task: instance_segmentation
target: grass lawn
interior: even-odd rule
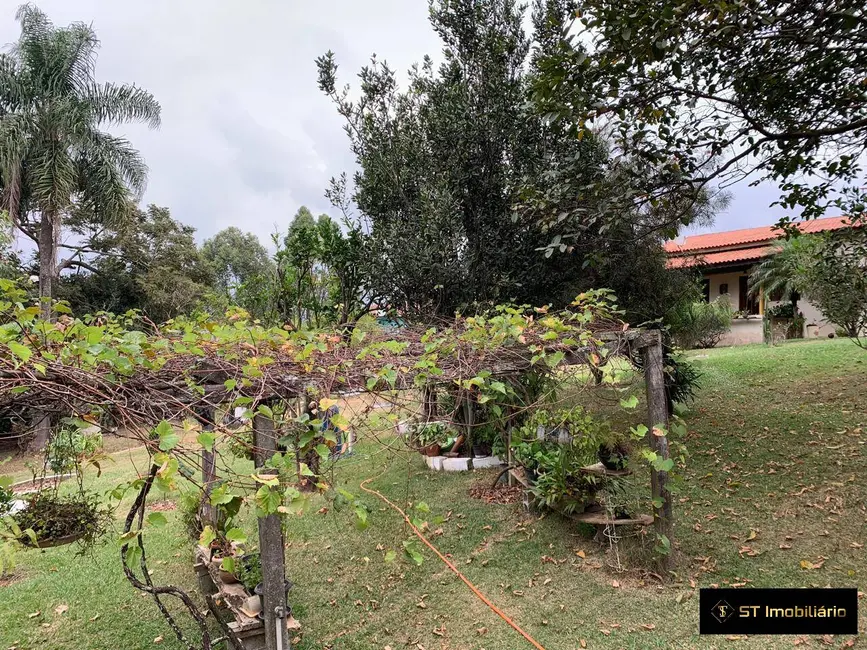
[[[493,472],[450,474],[426,472],[420,456],[375,444],[360,444],[354,456],[338,462],[333,481],[361,498],[371,509],[369,529],[356,532],[352,513],[314,499],[305,515],[287,522],[288,574],[296,584],[289,598],[304,630],[299,649],[396,650],[402,648],[511,650],[531,647],[482,603],[430,552],[426,551],[420,567],[401,556],[389,565],[383,557],[411,536],[398,514],[357,488],[363,479],[397,503],[429,503],[432,541],[505,612],[549,650],[588,648],[792,648],[796,637],[704,638],[697,635],[698,586],[735,584],[759,587],[860,586],[867,574],[867,487],[864,476],[867,406],[867,353],[844,340],[787,343],[780,347],[753,346],[690,353],[704,374],[701,395],[688,416],[690,457],[685,490],[676,504],[677,580],[663,584],[636,569],[618,572],[609,567],[612,557],[581,530],[559,516],[529,516],[517,505],[488,505],[467,495],[473,483],[493,480]],[[180,648],[151,602],[133,591],[123,579],[113,538],[88,557],[73,560],[74,547],[22,552],[14,578],[0,589],[0,649],[149,649],[162,636],[159,647]],[[194,586],[189,549],[176,512],[167,511],[168,527],[149,535],[155,581]],[[92,484],[104,489],[130,476],[132,460],[145,469],[143,452],[118,453],[117,462]],[[842,647],[847,638],[802,640],[803,647]]]

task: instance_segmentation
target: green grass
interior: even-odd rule
[[[612,556],[559,515],[529,516],[517,505],[488,505],[467,495],[472,483],[493,480],[492,472],[449,474],[426,472],[420,456],[370,443],[337,464],[333,481],[361,498],[371,510],[369,529],[358,533],[350,509],[337,510],[316,496],[304,516],[287,520],[287,574],[296,583],[289,599],[305,630],[297,648],[363,650],[411,648],[510,650],[531,646],[479,601],[429,550],[421,567],[402,557],[388,565],[383,559],[387,550],[399,550],[410,535],[398,514],[358,488],[360,481],[377,476],[371,485],[399,504],[427,502],[432,540],[489,597],[548,650],[574,650],[584,638],[588,648],[791,648],[793,637],[703,638],[697,635],[697,586],[745,583],[751,586],[860,586],[867,572],[865,521],[864,443],[867,439],[867,354],[845,340],[791,343],[778,347],[751,346],[690,353],[703,373],[703,389],[687,416],[690,457],[685,490],[676,504],[677,579],[663,584],[635,567],[619,574],[609,567]],[[110,541],[90,558],[73,558],[74,547],[21,553],[15,579],[0,591],[0,648],[151,648],[154,637],[163,636],[162,648],[180,648],[151,602],[132,590],[121,575],[115,542]],[[169,527],[149,536],[156,580],[194,586],[189,547],[175,512],[168,512]],[[129,475],[131,465],[123,456],[95,484],[104,489]],[[53,611],[60,603],[70,607],[64,615]],[[803,569],[802,559],[822,568]],[[824,647],[817,638],[810,647]]]

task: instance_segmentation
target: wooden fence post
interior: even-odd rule
[[[263,608],[266,650],[291,650],[290,640],[286,627],[287,608],[286,603],[284,546],[280,516],[276,513],[258,519],[258,527],[263,586]],[[256,457],[257,468],[261,468],[276,451],[277,436],[272,419],[258,412],[253,418],[254,436],[254,443],[257,450]],[[263,475],[278,474],[276,469],[259,469],[259,473]]]
[[[664,372],[661,336],[657,331],[656,340],[642,349],[648,411],[648,428],[647,439],[650,447],[663,461],[669,458],[668,440],[666,436],[657,436],[653,434],[654,427],[668,429],[668,408],[664,382]],[[673,539],[672,500],[668,485],[668,472],[651,469],[652,496],[654,500],[661,499],[663,505],[659,508],[655,508],[655,529],[658,534],[667,538],[670,545],[670,552],[661,559],[661,569],[668,570],[673,549]]]
[[[215,509],[209,498],[213,485],[217,478],[216,469],[216,457],[214,451],[209,451],[203,448],[201,454],[202,484],[204,492],[200,514],[206,525],[217,525]],[[195,416],[203,431],[214,431],[216,409],[210,405],[194,409]]]

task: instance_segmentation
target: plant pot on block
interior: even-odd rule
[[[613,470],[622,470],[626,468],[628,461],[629,450],[626,444],[619,442],[617,443],[601,444],[597,453],[597,457],[606,469]]]

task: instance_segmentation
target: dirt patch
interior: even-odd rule
[[[470,489],[469,493],[471,497],[481,500],[489,504],[509,504],[521,502],[523,493],[523,487],[519,486],[498,486],[492,488],[488,482],[474,484]]]
[[[147,505],[150,511],[158,512],[175,511],[177,508],[177,504],[172,501],[160,501]]]

